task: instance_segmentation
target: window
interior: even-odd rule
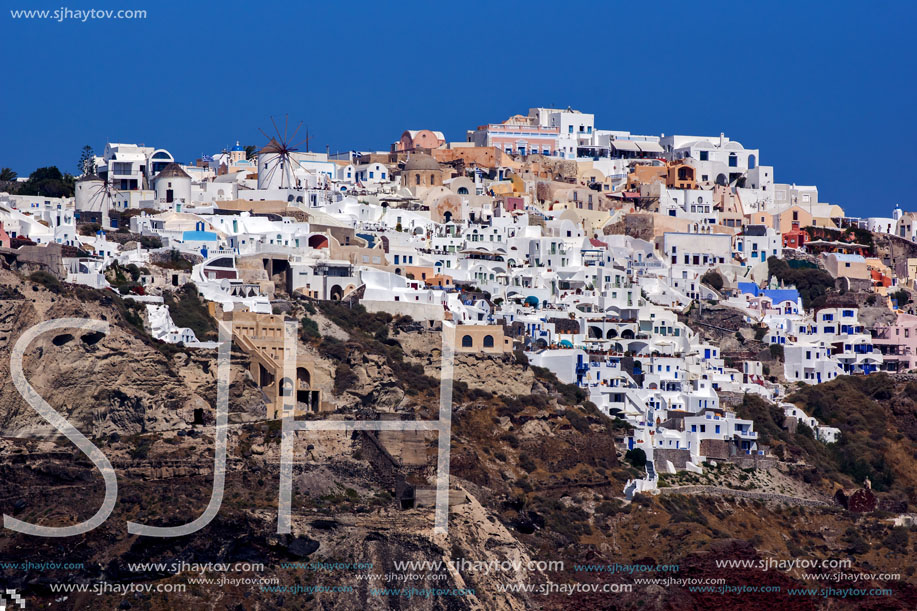
[[[416,175],[415,176],[415,183],[416,185],[420,185],[421,180],[419,174],[418,174]]]
[[[700,151],[699,153],[699,157],[700,161],[708,161],[709,159],[709,152],[707,151]]]
[[[374,178],[374,172],[372,171],[369,172],[369,177],[370,179]]]
[[[472,347],[473,343],[472,342],[472,337],[469,335],[463,335],[461,343],[462,347],[468,348]]]
[[[490,348],[494,347],[494,340],[493,336],[489,335],[486,335],[483,340],[483,346],[486,348]]]
[[[730,153],[729,158],[729,164],[728,162],[729,167],[737,167],[738,158],[736,154],[734,153]]]

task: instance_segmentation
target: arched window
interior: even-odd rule
[[[433,174],[431,174],[430,177],[430,183],[431,185],[435,185],[436,181],[436,176]]]
[[[468,189],[465,187],[459,187],[457,191],[458,194],[463,195],[468,195]]]
[[[461,343],[463,348],[469,348],[473,346],[472,338],[471,336],[466,334],[462,337],[462,341]]]
[[[486,348],[490,348],[494,347],[494,341],[493,336],[489,335],[485,335],[483,341],[483,346]]]
[[[296,371],[297,380],[299,383],[301,388],[306,388],[310,387],[311,381],[311,376],[308,370],[302,367],[298,367]]]
[[[415,177],[415,183],[416,185],[420,185],[421,183],[421,179],[420,174],[416,174]]]
[[[756,159],[754,155],[749,155],[748,160],[748,169],[754,169],[756,166]]]
[[[737,167],[738,158],[736,154],[737,153],[730,153],[729,156],[729,167]]]

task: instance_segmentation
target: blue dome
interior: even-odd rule
[[[246,149],[241,145],[240,144],[238,140],[234,146],[233,146],[232,150],[235,151],[243,151]]]

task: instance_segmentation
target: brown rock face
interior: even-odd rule
[[[170,356],[139,330],[127,322],[115,296],[102,292],[67,286],[56,292],[28,282],[9,272],[0,272],[0,281],[8,288],[15,288],[23,298],[0,300],[0,428],[6,436],[38,436],[55,432],[21,397],[11,380],[10,356],[18,338],[35,324],[53,319],[73,317],[108,321],[111,325],[107,334],[64,329],[39,336],[26,350],[23,366],[26,379],[46,401],[85,434],[96,437],[180,428],[193,421],[195,408],[211,414],[215,399],[216,352],[180,353]],[[245,386],[237,380],[233,389],[245,393]],[[236,405],[248,402],[235,400]]]
[[[876,510],[877,506],[877,498],[871,489],[865,488],[853,490],[838,490],[835,494],[835,501],[849,511],[856,513],[868,513]]]

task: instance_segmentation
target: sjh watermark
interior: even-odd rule
[[[10,9],[10,14],[13,20],[38,20],[53,21],[58,23],[69,22],[78,22],[83,23],[96,20],[142,20],[148,17],[147,9],[74,9],[64,6],[54,9]]]
[[[291,533],[293,454],[296,431],[408,431],[425,430],[438,432],[434,534],[446,534],[448,529],[449,477],[455,327],[454,323],[444,323],[443,330],[439,420],[408,421],[344,420],[296,421],[292,404],[283,406],[277,532],[283,534]],[[115,507],[118,493],[118,482],[114,468],[104,453],[63,416],[47,403],[27,380],[23,368],[23,361],[28,347],[40,336],[51,331],[66,329],[109,334],[108,321],[80,318],[62,318],[41,322],[27,329],[16,341],[10,359],[10,370],[14,385],[27,404],[86,455],[102,475],[105,487],[104,498],[96,513],[87,520],[68,526],[46,526],[26,522],[4,514],[2,527],[16,532],[43,537],[64,537],[81,535],[91,531],[106,521]],[[224,495],[229,402],[230,355],[232,340],[232,322],[219,322],[214,470],[211,498],[204,512],[195,519],[183,525],[166,527],[127,522],[128,534],[156,537],[178,537],[193,534],[208,525],[219,512]],[[284,377],[291,387],[296,375],[298,321],[287,321],[284,330]]]

